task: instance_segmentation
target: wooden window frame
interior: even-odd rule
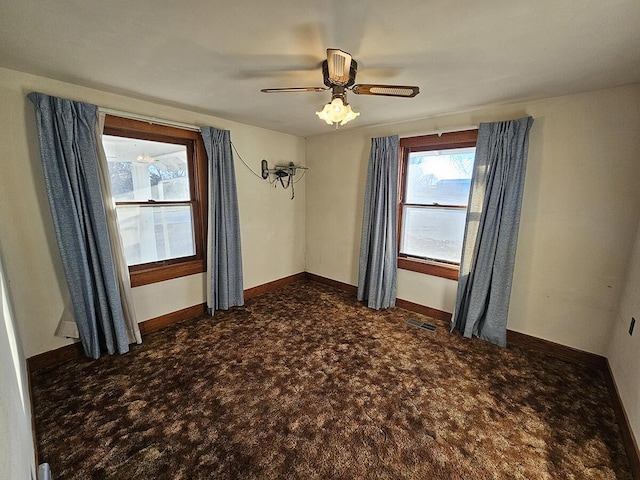
[[[190,204],[193,212],[193,227],[195,255],[136,265],[129,266],[132,287],[140,286],[199,273],[206,272],[207,223],[206,218],[208,206],[207,195],[207,156],[200,132],[170,126],[160,125],[106,114],[105,119],[104,134],[114,136],[145,140],[156,141],[185,145],[187,149],[187,157],[191,200],[182,202],[154,202],[148,204],[160,206],[173,203]],[[117,202],[116,205],[131,205],[146,204],[146,202]]]
[[[429,151],[461,148],[476,147],[478,130],[474,129],[447,133],[410,137],[400,139],[398,223],[398,268],[450,279],[457,280],[459,275],[459,264],[440,261],[422,259],[399,253],[402,239],[403,211],[405,206],[412,206],[405,201],[406,195],[406,186],[408,171],[408,162],[411,153]],[[468,208],[458,206],[446,208]]]

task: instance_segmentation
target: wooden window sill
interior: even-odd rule
[[[402,257],[398,257],[398,268],[440,277],[452,280],[458,280],[459,272],[459,266],[455,265],[451,265],[429,261]]]
[[[146,268],[140,270],[130,271],[131,286],[135,287],[163,281],[204,272],[206,271],[206,265],[204,260],[191,260],[184,262]]]

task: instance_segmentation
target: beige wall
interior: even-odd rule
[[[613,333],[608,352],[608,356],[611,368],[631,426],[633,430],[636,440],[640,439],[640,300],[640,229],[639,227],[633,253],[630,261],[626,280],[618,307],[618,311],[613,326]],[[632,316],[637,320],[632,336],[628,332]],[[640,161],[640,154],[637,159]]]
[[[3,267],[2,253],[0,250],[0,472],[8,479],[24,479],[35,478],[35,455],[32,435],[30,394],[29,396],[26,364],[14,319]]]
[[[481,122],[513,119],[528,115],[536,118],[531,133],[528,165],[508,327],[513,330],[606,356],[617,302],[640,213],[640,189],[637,184],[640,173],[640,85],[582,94],[479,109],[473,111],[395,124],[364,128],[352,127],[307,139],[307,163],[312,173],[307,181],[306,238],[307,271],[346,283],[356,284],[365,179],[371,138],[388,135],[411,136],[476,126]],[[398,297],[449,312],[453,310],[457,282],[401,270],[398,281]],[[378,101],[364,98],[359,101]]]
[[[35,117],[33,107],[25,97],[31,90],[87,102],[104,107],[190,124],[209,125],[230,130],[232,140],[246,162],[259,172],[261,159],[266,158],[270,164],[291,162],[305,164],[305,139],[196,113],[0,68],[0,144],[3,150],[0,174],[0,240],[5,250],[6,268],[14,301],[16,320],[20,327],[26,357],[62,346],[71,342],[53,335],[64,306],[66,288],[45,191],[35,131]],[[296,184],[296,199],[290,201],[290,192],[270,187],[266,181],[257,178],[236,158],[236,171],[239,201],[244,269],[244,284],[246,288],[304,271],[305,179]],[[139,320],[144,320],[204,302],[204,276],[201,274],[134,289],[134,299]]]

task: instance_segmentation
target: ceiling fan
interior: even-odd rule
[[[261,92],[268,93],[309,92],[320,92],[331,90],[332,94],[331,102],[325,105],[322,111],[316,112],[317,116],[330,125],[335,124],[337,129],[338,124],[343,125],[360,115],[353,111],[346,99],[347,90],[359,95],[367,95],[397,97],[411,98],[419,94],[419,86],[407,86],[376,84],[354,84],[357,71],[357,62],[353,60],[350,54],[338,49],[327,49],[327,60],[322,62],[322,69],[325,87],[307,87],[273,88],[262,89]]]

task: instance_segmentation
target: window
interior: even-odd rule
[[[206,154],[199,132],[106,115],[103,142],[109,169],[112,194],[116,207],[119,227],[130,272],[132,287],[205,271],[206,223]]]
[[[405,138],[400,140],[401,154],[399,220],[399,250],[398,267],[452,279],[458,278],[472,170],[474,161],[477,130],[471,130],[444,134]]]

